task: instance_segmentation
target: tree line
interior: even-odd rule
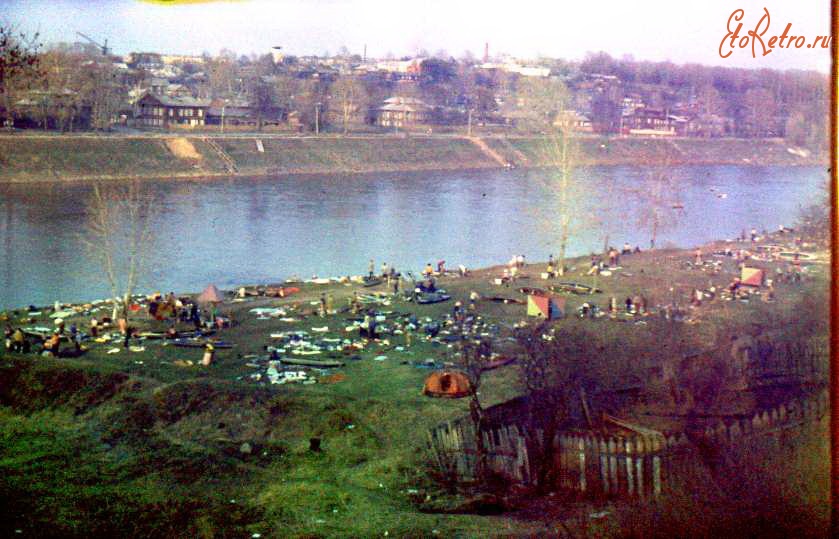
[[[246,56],[224,49],[215,57],[205,52],[199,62],[183,61],[170,81],[182,84],[196,97],[246,101],[260,126],[264,119],[296,113],[301,124],[312,130],[327,125],[345,132],[355,123],[373,123],[375,111],[386,98],[396,95],[420,99],[429,107],[429,123],[441,125],[463,125],[473,120],[485,124],[504,124],[526,129],[535,114],[554,116],[564,107],[587,115],[596,131],[617,133],[620,114],[627,114],[627,103],[641,103],[646,107],[674,114],[722,117],[732,125],[726,135],[745,137],[785,137],[795,144],[817,150],[827,148],[829,85],[826,75],[813,71],[760,69],[756,70],[614,58],[605,53],[589,54],[580,62],[542,57],[533,63],[550,70],[550,77],[525,76],[498,65],[484,66],[470,54],[456,59],[441,52],[418,60],[419,70],[410,74],[360,69],[363,59],[344,50],[336,56],[316,59],[287,56],[277,60],[269,54]],[[130,110],[129,91],[143,88],[154,77],[147,68],[119,69],[93,45],[61,44],[43,47],[36,36],[27,36],[8,27],[0,27],[0,88],[5,117],[14,116],[18,102],[39,110],[45,125],[48,117],[56,130],[77,129],[79,111],[85,108],[90,120],[88,128],[104,129],[120,110]],[[564,99],[545,105],[541,96],[560,94]]]

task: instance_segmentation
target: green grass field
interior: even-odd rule
[[[271,332],[329,325],[327,336],[346,335],[347,313],[322,319],[310,314],[297,323],[255,319],[249,308],[298,304],[298,319],[324,291],[332,293],[339,308],[359,285],[304,285],[299,294],[286,299],[260,298],[221,306],[237,323],[221,335],[235,347],[217,352],[216,362],[208,368],[197,365],[203,350],[162,346],[159,341],[144,341],[145,352],[107,354],[113,343],[96,343],[79,359],[55,359],[6,353],[0,359],[0,486],[0,533],[42,536],[247,537],[257,532],[263,537],[511,537],[556,535],[561,514],[542,518],[522,510],[501,516],[457,515],[420,512],[416,500],[446,501],[448,495],[430,479],[424,447],[427,428],[469,412],[465,400],[433,399],[420,394],[427,370],[410,365],[428,358],[456,361],[452,348],[415,336],[412,345],[399,352],[393,347],[406,344],[400,335],[383,345],[371,344],[337,371],[347,377],[341,382],[310,385],[259,385],[248,377],[254,370],[243,356],[263,353]],[[573,260],[570,279],[602,288],[604,293],[589,297],[568,296],[567,312],[592,299],[602,308],[611,296],[645,294],[651,307],[675,300],[685,306],[692,288],[728,284],[737,270],[729,259],[719,275],[685,266],[692,254],[682,251],[662,251],[624,256],[622,270],[609,277],[582,276],[588,260]],[[775,303],[712,301],[691,314],[681,345],[701,347],[758,324],[824,339],[826,327],[797,327],[807,321],[797,316],[802,298],[812,296],[826,303],[828,266],[816,263],[803,285],[779,285]],[[636,353],[632,361],[623,361],[629,354],[594,358],[605,385],[648,368],[661,358],[661,345],[673,323],[649,316],[641,326],[629,318],[584,320],[571,316],[555,323]],[[500,267],[476,271],[468,278],[444,277],[439,284],[457,298],[466,299],[470,291],[521,299],[517,286],[541,286],[542,263],[524,268],[527,276],[511,289],[490,284]],[[480,395],[483,406],[502,402],[522,393],[516,364],[486,373]],[[478,314],[502,327],[502,336],[511,336],[511,325],[526,319],[525,306],[481,301]],[[386,309],[437,319],[451,310],[453,302],[424,306],[398,301]],[[579,522],[579,537],[613,536],[614,529]],[[131,325],[161,331],[163,325],[138,314]],[[27,315],[20,311],[3,313],[14,325]],[[308,440],[320,437],[323,451],[311,453]],[[30,324],[52,324],[47,311]],[[196,365],[180,367],[173,362],[187,360]]]

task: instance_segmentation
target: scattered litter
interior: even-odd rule
[[[594,519],[601,519],[610,514],[610,511],[606,510],[590,513],[589,518]]]
[[[120,352],[120,349],[118,348],[112,348],[107,351],[107,354],[115,354]]]
[[[376,361],[383,361],[387,359],[387,356],[385,355],[379,355],[381,356],[377,356],[373,359]]]
[[[130,346],[129,349],[132,352],[138,353],[139,352],[143,352],[147,349],[143,346]]]

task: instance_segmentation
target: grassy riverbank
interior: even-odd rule
[[[537,517],[525,507],[500,516],[452,515],[419,511],[423,501],[445,500],[445,494],[430,480],[423,450],[427,428],[468,411],[466,401],[427,398],[419,393],[428,370],[411,365],[427,359],[455,361],[446,343],[417,334],[409,347],[401,335],[363,347],[333,376],[313,375],[321,381],[313,385],[266,385],[249,378],[256,370],[248,356],[263,354],[272,332],[329,327],[323,338],[359,338],[348,331],[350,313],[318,318],[313,305],[323,292],[332,294],[341,308],[354,291],[370,292],[356,284],[301,285],[301,292],[285,299],[259,297],[240,302],[225,301],[220,310],[238,322],[220,336],[234,347],[220,350],[212,367],[197,366],[203,350],[164,346],[161,341],[140,341],[145,350],[130,352],[116,342],[92,343],[82,357],[54,359],[0,352],[0,367],[0,534],[72,537],[113,536],[162,537],[316,537],[495,537],[554,535],[561,521],[574,526],[580,537],[612,535],[618,522],[587,518],[596,506],[574,501]],[[690,312],[685,322],[677,325],[657,317],[586,320],[570,316],[556,324],[603,344],[604,357],[592,358],[607,386],[624,377],[643,377],[666,356],[691,347],[703,349],[758,326],[817,343],[826,339],[826,299],[829,271],[822,252],[802,283],[778,285],[775,302],[713,300]],[[609,276],[586,276],[587,259],[573,260],[569,279],[603,289],[602,295],[566,297],[569,315],[585,300],[603,306],[611,296],[644,295],[652,308],[675,301],[685,307],[693,287],[724,286],[737,274],[735,261],[722,257],[720,271],[690,266],[691,252],[667,250],[625,256],[620,270]],[[439,282],[454,298],[438,305],[416,305],[397,299],[379,308],[441,321],[456,299],[466,299],[470,291],[522,300],[517,286],[544,286],[540,264],[527,266],[518,285],[508,288],[491,284],[500,267],[476,271],[467,277],[444,276]],[[521,394],[516,363],[486,373],[480,396],[485,407]],[[512,335],[512,324],[527,319],[523,304],[480,301],[477,314],[500,328],[500,339]],[[818,526],[825,519],[827,467],[814,465],[804,508],[796,508]],[[13,325],[52,326],[49,307],[35,316],[22,310],[3,313]],[[248,311],[258,307],[284,307],[295,321],[261,320]],[[131,325],[159,332],[166,325],[137,314]],[[322,439],[323,452],[308,451],[311,437]],[[68,317],[86,331],[89,315]],[[826,464],[820,453],[807,462]],[[778,263],[759,262],[771,272]]]
[[[0,137],[0,182],[23,182],[90,179],[202,177],[244,175],[431,170],[497,168],[506,163],[520,167],[545,165],[540,140],[532,137],[482,138],[483,143],[463,137],[445,136],[366,136],[341,137],[213,136],[216,146],[197,136],[92,136],[74,135],[46,136],[18,134]],[[827,159],[817,155],[805,157],[791,153],[784,141],[729,139],[649,139],[588,137],[580,139],[581,165],[644,165],[661,161],[665,157],[673,164],[804,165],[824,164]],[[188,151],[182,153],[177,146],[185,141]]]

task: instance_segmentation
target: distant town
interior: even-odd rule
[[[581,61],[546,58],[527,60],[493,53],[487,43],[481,59],[467,52],[457,59],[442,52],[397,58],[374,58],[342,48],[336,55],[300,56],[285,53],[279,46],[263,54],[239,55],[226,49],[214,56],[140,52],[116,55],[104,44],[80,34],[84,42],[37,47],[38,67],[11,80],[0,113],[6,127],[67,132],[127,130],[310,133],[383,133],[404,131],[426,133],[511,133],[540,131],[547,125],[575,132],[625,136],[783,138],[799,146],[822,150],[827,145],[828,87],[826,76],[814,71],[751,70],[618,59],[603,53],[589,54]]]

